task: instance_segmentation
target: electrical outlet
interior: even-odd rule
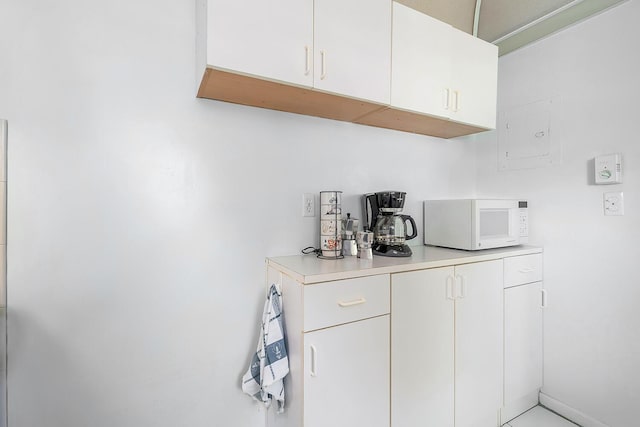
[[[304,193],[302,199],[302,217],[315,217],[315,195],[312,193]]]
[[[624,215],[624,201],[623,192],[605,192],[604,195],[604,214],[608,216],[620,216]]]

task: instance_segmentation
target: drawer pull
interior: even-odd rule
[[[533,272],[535,269],[530,267],[527,267],[519,269],[519,272],[524,274]]]
[[[343,302],[345,301],[339,301],[338,304],[341,307],[348,307],[362,304],[366,303],[366,299],[364,298],[359,298],[359,299]]]

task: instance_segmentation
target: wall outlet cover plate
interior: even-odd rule
[[[620,216],[624,215],[624,201],[623,192],[605,192],[604,195],[604,214],[608,216]]]

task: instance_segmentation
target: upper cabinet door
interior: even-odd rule
[[[392,65],[391,107],[452,120],[461,123],[484,128],[495,128],[496,115],[498,47],[472,36],[449,25],[403,5],[394,2],[393,9]]]
[[[298,85],[311,87],[313,82],[312,58],[313,42],[313,2],[309,0],[280,0],[247,2],[222,0],[208,0],[207,16],[208,22],[207,45],[207,63],[216,67]]]
[[[391,47],[391,0],[315,0],[314,11],[314,88],[387,105],[390,99]]]
[[[452,81],[452,113],[450,118],[458,122],[466,123],[491,129],[495,128],[496,122],[498,47],[461,31],[455,30],[452,33],[452,68],[453,72]]]
[[[393,2],[392,81],[391,105],[396,108],[448,118],[450,113],[451,49],[451,26],[403,5]]]

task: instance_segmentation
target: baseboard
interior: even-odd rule
[[[538,405],[539,401],[539,394],[538,390],[534,390],[533,392],[516,400],[512,400],[505,405],[501,410],[501,425],[502,425],[515,418],[532,408]]]
[[[539,399],[541,405],[583,427],[611,427],[585,414],[580,411],[569,406],[560,401],[540,392]]]

